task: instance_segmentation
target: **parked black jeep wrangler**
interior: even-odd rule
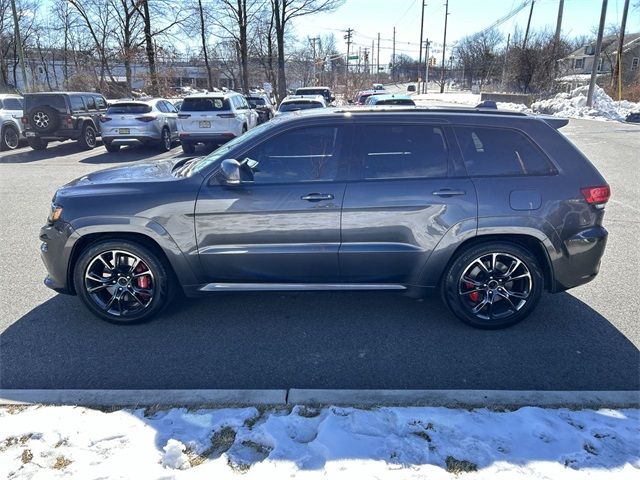
[[[106,112],[107,102],[102,95],[94,93],[70,92],[47,92],[24,94],[24,115],[22,119],[28,144],[35,150],[46,150],[49,141],[77,140],[80,146],[85,149],[92,149],[96,146],[97,138],[101,134],[99,117]]]

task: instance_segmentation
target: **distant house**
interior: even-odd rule
[[[580,86],[588,85],[594,61],[597,61],[597,79],[603,81],[611,76],[617,60],[618,52],[618,38],[615,34],[603,38],[600,56],[596,60],[595,55],[596,41],[581,47],[559,61],[561,76],[556,79],[567,91]],[[640,33],[625,34],[622,52],[622,63],[623,81],[629,82],[640,74]]]

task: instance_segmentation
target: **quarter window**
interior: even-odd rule
[[[506,129],[467,126],[454,128],[463,153],[465,165],[470,176],[542,175],[547,175],[555,173],[555,169],[546,156],[531,140],[522,133],[513,129]]]
[[[254,180],[257,184],[264,183],[283,183],[329,181],[335,179],[338,169],[338,162],[344,134],[342,126],[332,127],[310,127],[297,129],[277,136],[266,141],[253,149],[247,154],[245,158],[258,162],[252,169]]]
[[[361,168],[363,179],[423,178],[443,177],[447,175],[448,163],[448,150],[443,131],[440,127],[427,125],[370,125],[358,127],[356,135],[357,141],[355,148],[355,163]]]

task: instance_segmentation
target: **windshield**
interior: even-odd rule
[[[247,98],[248,103],[252,106],[256,106],[259,105],[261,106],[266,105],[265,99],[264,98],[256,97],[247,97]]]
[[[230,150],[260,134],[273,126],[278,121],[274,119],[266,123],[264,123],[250,130],[249,131],[225,144],[206,156],[195,159],[191,162],[188,162],[176,173],[181,176],[186,176],[203,171],[213,165],[226,155]]]
[[[152,109],[150,105],[139,103],[117,103],[109,107],[106,114],[142,114],[151,112]]]
[[[318,102],[310,102],[289,102],[281,104],[279,110],[281,112],[289,112],[307,109],[318,108],[322,108],[322,104]]]

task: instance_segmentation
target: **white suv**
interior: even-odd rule
[[[17,95],[7,94],[0,94],[0,151],[8,150],[12,150],[18,147],[20,139],[24,137],[21,121],[23,114],[23,98]]]
[[[196,94],[185,97],[178,114],[178,128],[179,136],[184,152],[189,154],[194,153],[196,144],[201,143],[213,145],[218,145],[226,142],[242,134],[257,125],[258,119],[258,113],[250,107],[243,95],[235,92],[214,92],[216,93]]]

